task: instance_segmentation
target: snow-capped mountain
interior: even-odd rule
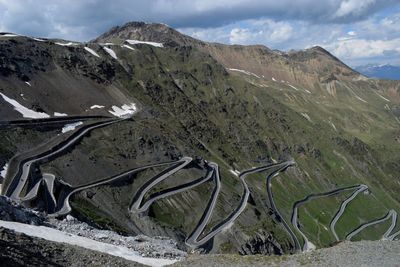
[[[369,64],[367,65],[366,65],[355,67],[355,70],[368,77],[375,78],[385,79],[396,80],[400,80],[400,66],[396,66],[387,64],[379,65]]]

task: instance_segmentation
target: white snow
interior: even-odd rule
[[[290,87],[297,91],[300,90],[294,86],[290,84],[288,84]]]
[[[115,52],[111,49],[107,47],[103,47],[104,50],[112,57],[117,60],[118,58]]]
[[[54,112],[54,116],[58,117],[67,116],[69,115],[65,113]]]
[[[306,118],[309,122],[313,122],[312,121],[308,114],[306,113],[301,113],[302,116]]]
[[[337,129],[333,122],[330,122],[331,125],[336,132],[337,130]]]
[[[132,47],[128,45],[125,44],[120,47],[123,47],[127,48],[134,51],[137,50]]]
[[[378,93],[374,91],[375,93],[376,94],[381,98],[386,101],[389,102],[390,102],[390,100],[384,97]]]
[[[84,49],[93,55],[99,58],[101,57],[92,49],[88,47],[84,47]]]
[[[65,43],[55,42],[55,44],[62,46],[74,46],[79,45],[79,43],[75,43],[71,42]]]
[[[13,107],[14,105],[14,110],[15,110],[23,115],[24,118],[47,118],[51,117],[47,114],[42,112],[37,112],[33,110],[27,108],[22,105],[15,100],[10,98],[5,95],[1,93],[0,94],[4,100],[11,104]]]
[[[127,43],[128,41],[128,43],[133,45],[138,44],[145,44],[150,45],[156,47],[163,47],[165,46],[161,43],[155,42],[150,42],[135,40],[126,40]]]
[[[256,78],[260,78],[259,76],[251,72],[244,70],[232,68],[229,68],[229,70],[234,71],[240,72],[245,74],[255,76]]]
[[[238,177],[240,173],[238,170],[236,170],[230,169],[229,171],[234,175]]]
[[[272,81],[276,82],[276,80],[273,76],[272,79]]]
[[[31,86],[31,84],[30,83],[26,81],[25,83],[29,86]]]
[[[128,118],[132,116],[136,111],[137,110],[135,102],[130,104],[125,104],[121,106],[123,107],[113,106],[112,105],[112,110],[109,110],[108,112],[115,116],[122,118]]]
[[[46,40],[41,39],[37,38],[32,38],[33,40],[41,42],[45,42]]]
[[[98,105],[93,105],[89,108],[92,109],[101,109],[105,107],[106,106]]]
[[[304,89],[307,93],[311,94],[311,91],[310,91],[306,89]]]
[[[6,178],[5,177],[7,173],[8,167],[8,163],[6,163],[3,167],[3,168],[0,173],[0,177]]]
[[[69,124],[66,124],[62,129],[62,133],[64,133],[75,130],[76,128],[77,127],[83,124],[83,122],[81,121],[73,123]]]
[[[20,35],[12,34],[2,34],[4,35],[0,35],[0,37],[17,37]]]
[[[365,103],[369,103],[357,95],[355,94],[354,94],[357,99]]]
[[[163,266],[173,264],[176,260],[152,258],[143,257],[137,252],[122,246],[118,246],[97,241],[84,237],[66,233],[49,227],[30,225],[16,222],[12,222],[0,220],[0,226],[21,233],[31,236],[45,239],[54,242],[65,243],[108,254],[150,266]]]

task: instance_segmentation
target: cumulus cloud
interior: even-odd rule
[[[284,22],[278,22],[268,19],[260,21],[254,21],[250,23],[249,28],[233,28],[230,32],[229,42],[232,44],[263,44],[267,43],[273,45],[280,44],[290,39],[293,33],[293,29],[290,23]]]
[[[28,0],[24,1],[16,0],[0,0],[0,29],[22,33],[48,36],[52,35],[72,39],[87,39],[92,38],[109,28],[127,21],[140,20],[167,23],[174,27],[186,28],[190,27],[201,28],[210,27],[214,28],[243,20],[267,18],[278,20],[299,20],[322,23],[337,23],[360,20],[396,2],[396,0],[334,0],[326,1],[304,0],[205,0],[150,0],[146,1],[132,0],[116,0],[112,1],[100,0],[89,0],[85,1],[77,0],[62,1],[44,0]]]
[[[336,55],[341,58],[353,58],[351,59],[368,58],[396,54],[400,57],[400,38],[389,40],[377,40],[355,39],[350,39],[338,40],[338,42],[333,44],[326,47],[330,50]]]

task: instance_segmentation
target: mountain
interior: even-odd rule
[[[387,79],[396,80],[400,80],[400,67],[386,64],[387,65],[377,65],[369,64],[367,65],[359,66],[355,68],[357,71],[365,75],[366,76],[373,78]]]
[[[281,52],[262,46],[234,46],[204,42],[184,35],[165,25],[133,22],[120,27],[115,27],[88,43],[76,43],[64,40],[42,39],[10,34],[0,35],[0,111],[1,117],[0,164],[3,168],[2,194],[29,207],[39,209],[57,218],[70,214],[97,227],[131,235],[166,236],[177,241],[180,249],[205,253],[282,254],[330,246],[341,240],[394,239],[399,237],[400,225],[396,217],[400,209],[400,82],[365,78],[319,46],[301,51]]]

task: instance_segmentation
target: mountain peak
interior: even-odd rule
[[[196,42],[201,42],[186,35],[182,34],[170,27],[164,24],[158,23],[132,22],[129,22],[121,26],[116,26],[112,28],[108,31],[96,38],[93,42],[101,43],[104,42],[123,41],[128,39],[132,39],[142,41],[149,41],[162,43],[166,44],[170,46],[183,45],[190,45]]]

